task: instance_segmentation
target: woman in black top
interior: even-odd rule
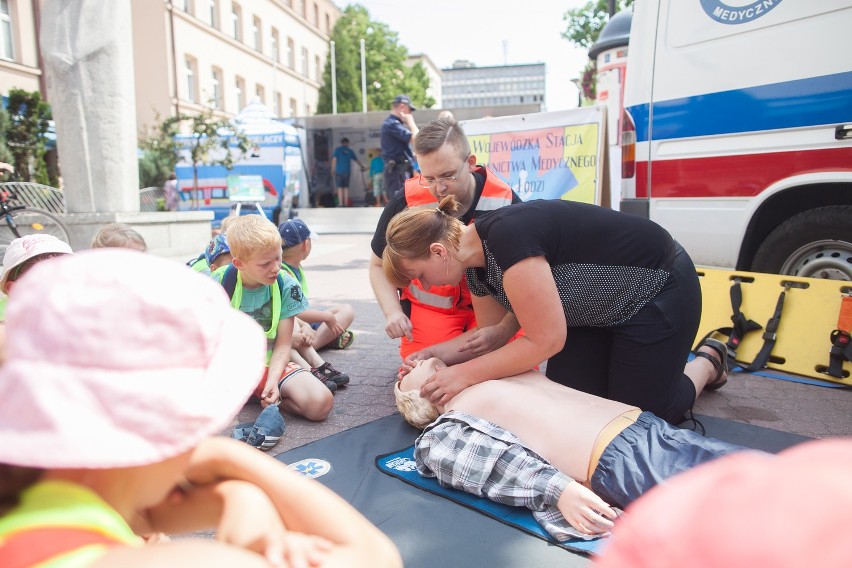
[[[449,215],[456,209],[455,199],[445,198],[437,208],[414,209],[397,215],[388,227],[383,266],[389,281],[401,286],[416,277],[427,286],[467,278],[479,326],[497,325],[508,310],[513,311],[526,335],[488,354],[473,359],[463,350],[465,335],[420,353],[418,357],[436,356],[454,363],[425,384],[420,392],[439,406],[471,384],[524,372],[547,359],[546,376],[561,384],[648,410],[671,422],[679,422],[704,387],[717,388],[726,382],[727,362],[723,345],[713,341],[701,347],[698,358],[684,367],[701,315],[701,294],[694,266],[688,255],[663,228],[648,220],[586,204],[557,200],[539,200],[507,207],[481,216],[468,227]]]

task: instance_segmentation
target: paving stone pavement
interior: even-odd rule
[[[396,412],[393,399],[392,387],[400,361],[397,341],[389,339],[384,332],[384,318],[372,294],[367,271],[370,254],[370,234],[324,234],[313,242],[313,252],[304,264],[309,278],[311,304],[318,307],[335,303],[351,303],[355,309],[356,318],[352,328],[357,335],[352,347],[345,350],[323,350],[320,355],[351,377],[350,385],[336,392],[334,409],[326,421],[315,423],[286,414],[287,432],[270,454],[274,455]],[[695,412],[818,438],[830,436],[852,436],[852,391],[808,385],[735,372],[722,390],[701,395],[696,405]],[[247,404],[232,424],[252,421],[260,411],[259,405]]]

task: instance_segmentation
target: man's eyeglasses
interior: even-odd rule
[[[419,176],[419,182],[420,186],[426,188],[435,187],[439,182],[445,185],[458,179],[468,162],[469,154],[464,160],[460,168],[456,171],[454,175],[444,175],[433,178],[429,177]]]

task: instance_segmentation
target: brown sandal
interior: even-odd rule
[[[703,358],[711,362],[717,372],[715,377],[705,385],[704,390],[714,391],[723,387],[727,382],[727,374],[729,373],[728,360],[728,353],[726,345],[720,341],[712,338],[707,338],[702,342],[701,346],[710,348],[718,354],[718,359],[707,353],[696,351],[695,356]]]

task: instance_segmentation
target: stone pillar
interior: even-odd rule
[[[56,128],[60,167],[64,182],[67,213],[139,212],[135,89],[130,0],[44,0],[41,28],[41,46],[49,101],[52,107]]]

